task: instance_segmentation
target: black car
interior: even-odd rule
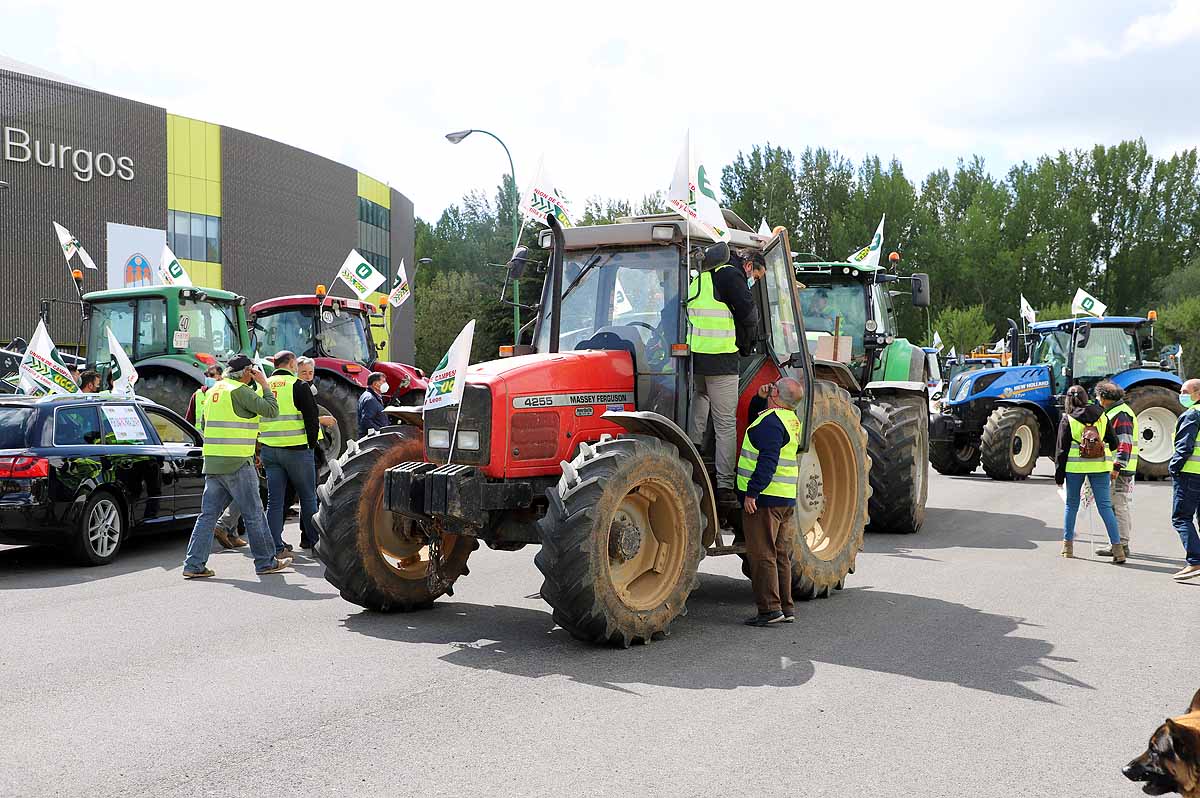
[[[0,396],[0,543],[59,546],[83,565],[102,565],[112,561],[129,535],[190,526],[199,514],[204,483],[201,434],[176,413],[145,399],[98,394],[75,394],[55,397]]]

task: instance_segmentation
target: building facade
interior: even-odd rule
[[[389,279],[380,288],[388,289],[402,260],[410,277],[415,276],[413,203],[400,192],[352,167],[248,132],[168,113],[165,109],[99,92],[29,66],[0,58],[0,180],[9,185],[0,191],[0,277],[6,290],[0,293],[0,345],[16,337],[28,339],[36,326],[41,300],[78,298],[51,222],[67,227],[99,266],[84,273],[83,291],[153,284],[163,243],[168,243],[196,285],[220,288],[244,295],[249,304],[274,296],[312,292],[318,284],[328,284],[331,293],[350,295],[350,289],[330,281],[350,250],[356,249]],[[373,334],[390,345],[382,356],[412,363],[414,304],[411,300],[392,317],[380,317]],[[68,304],[54,304],[50,313],[52,338],[68,346],[78,340],[79,313]]]

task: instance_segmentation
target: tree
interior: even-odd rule
[[[987,319],[982,305],[974,305],[963,309],[945,308],[937,314],[933,327],[940,334],[946,351],[952,348],[960,355],[965,355],[977,347],[995,341],[995,328]]]

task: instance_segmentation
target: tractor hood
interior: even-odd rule
[[[499,400],[502,394],[514,401],[528,402],[522,407],[533,407],[562,403],[561,398],[566,394],[590,395],[615,394],[612,403],[598,398],[590,404],[624,404],[633,402],[634,376],[632,360],[628,353],[622,351],[589,350],[527,355],[499,359],[471,366],[467,370],[467,384],[484,385],[490,388],[494,401]]]
[[[1051,379],[1049,367],[1039,365],[990,368],[968,372],[956,376],[947,388],[945,399],[946,406],[954,406],[982,398],[1003,399],[1029,399],[1035,401],[1046,398],[1051,394]]]

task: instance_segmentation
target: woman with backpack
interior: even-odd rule
[[[1081,500],[1082,487],[1085,481],[1090,483],[1096,506],[1104,523],[1111,546],[1112,562],[1119,564],[1125,562],[1125,552],[1120,540],[1118,523],[1112,506],[1110,484],[1112,477],[1112,466],[1107,452],[1118,449],[1119,441],[1102,408],[1097,404],[1090,403],[1087,392],[1082,386],[1074,385],[1066,392],[1064,412],[1057,435],[1055,483],[1066,487],[1063,546],[1061,556],[1069,558],[1073,556],[1073,544],[1076,520]]]

